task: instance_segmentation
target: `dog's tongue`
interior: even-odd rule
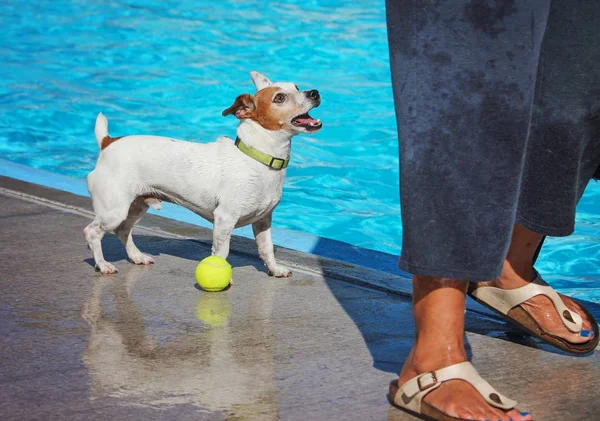
[[[305,117],[300,117],[295,119],[296,122],[302,125],[311,126],[318,126],[320,123],[320,121],[309,116]]]

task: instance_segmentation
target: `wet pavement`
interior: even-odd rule
[[[146,267],[129,264],[120,242],[110,234],[104,238],[105,257],[119,268],[120,273],[106,277],[95,272],[81,231],[90,220],[88,199],[0,177],[0,290],[0,337],[0,418],[4,420],[188,420],[410,420],[415,419],[389,406],[386,397],[388,382],[394,378],[409,350],[414,332],[409,297],[381,285],[405,285],[407,280],[341,264],[336,277],[336,263],[279,249],[277,254],[296,269],[291,279],[269,278],[249,241],[237,239],[229,260],[234,268],[234,286],[221,293],[207,293],[196,289],[192,273],[198,261],[210,254],[210,231],[152,216],[147,225],[134,233],[139,249],[155,257],[156,264]],[[539,344],[494,317],[467,311],[468,348],[480,373],[503,393],[520,401],[520,408],[532,412],[537,420],[594,420],[600,411],[600,363],[598,353],[583,358],[563,355]],[[591,306],[593,314],[600,316],[597,306]]]

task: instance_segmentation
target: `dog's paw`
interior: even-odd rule
[[[270,268],[268,272],[269,276],[274,276],[278,278],[285,278],[293,276],[291,270],[284,266],[277,265],[276,267]]]
[[[155,263],[153,258],[149,256],[148,256],[141,253],[135,255],[129,256],[130,261],[135,264],[140,265],[148,265],[153,264]]]
[[[110,263],[106,262],[96,263],[96,270],[97,270],[103,274],[111,274],[116,273],[119,271],[118,270],[115,266]]]

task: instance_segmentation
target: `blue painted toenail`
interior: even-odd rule
[[[531,414],[527,412],[526,412],[521,412],[520,415],[523,416],[527,416]]]
[[[591,330],[583,330],[580,332],[580,336],[586,338],[587,338],[594,334],[593,333]]]

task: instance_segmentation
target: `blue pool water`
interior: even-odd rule
[[[235,119],[220,116],[238,94],[253,91],[248,72],[255,69],[276,80],[293,81],[303,89],[316,88],[322,93],[323,105],[311,114],[324,121],[324,128],[316,135],[296,138],[282,202],[275,213],[275,225],[393,254],[399,254],[401,231],[399,211],[397,143],[393,102],[391,94],[383,1],[303,0],[286,1],[234,0],[205,1],[197,0],[95,0],[23,1],[10,0],[2,2],[0,51],[0,157],[47,171],[83,178],[93,168],[98,150],[93,134],[94,117],[100,110],[109,118],[111,135],[151,133],[208,143],[220,135],[235,136]],[[572,237],[548,241],[538,267],[561,291],[600,302],[600,285],[596,282],[600,260],[600,184],[590,186],[579,207],[577,231]]]

